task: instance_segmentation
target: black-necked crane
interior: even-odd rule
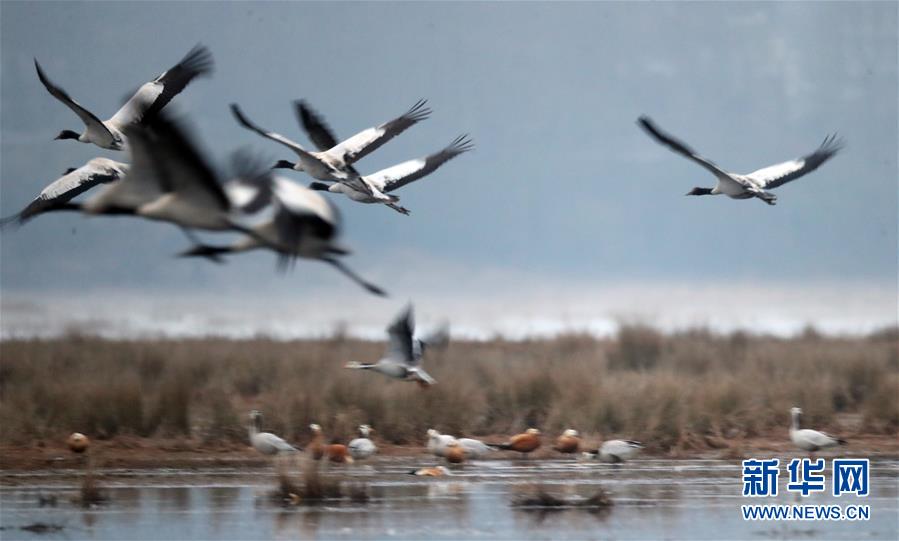
[[[130,165],[101,157],[97,157],[78,168],[70,168],[59,178],[49,184],[26,206],[18,213],[0,220],[0,226],[12,224],[21,225],[44,213],[59,211],[81,210],[81,203],[72,203],[73,199],[96,186],[116,182],[127,174]]]
[[[128,142],[125,128],[147,120],[160,110],[189,84],[195,77],[211,73],[213,66],[212,55],[206,47],[198,44],[177,64],[149,82],[143,84],[131,98],[108,120],[102,121],[93,113],[71,98],[65,90],[51,82],[36,59],[34,61],[39,79],[51,95],[75,112],[85,126],[84,132],[80,133],[70,130],[61,131],[55,139],[74,139],[80,142],[94,144],[102,148],[113,150],[123,150]]]
[[[287,168],[305,172],[316,179],[340,183],[349,191],[357,192],[387,205],[404,214],[408,214],[407,210],[397,205],[398,197],[385,194],[373,185],[360,176],[353,166],[355,161],[377,148],[416,122],[426,117],[430,110],[426,109],[423,117],[421,106],[400,118],[416,119],[412,122],[400,122],[396,119],[381,126],[391,125],[390,129],[373,128],[366,130],[347,140],[345,146],[337,145],[325,151],[312,151],[278,133],[267,130],[250,120],[237,104],[231,104],[231,110],[240,125],[262,136],[276,142],[292,150],[298,157],[297,163],[282,160],[275,164],[274,168]],[[297,104],[298,109],[302,109],[303,105]],[[314,137],[321,143],[320,137]]]
[[[296,257],[322,261],[332,266],[373,294],[382,296],[386,294],[383,289],[365,280],[348,267],[340,258],[349,254],[349,250],[337,243],[343,226],[339,210],[323,196],[284,177],[273,177],[270,184],[273,208],[271,217],[248,228],[248,233],[231,244],[222,246],[198,243],[193,248],[181,253],[182,257],[206,257],[214,259],[227,254],[234,254],[259,249],[273,250],[279,256],[279,267],[286,268]]]
[[[407,161],[362,177],[365,182],[384,194],[388,194],[408,184],[424,177],[432,173],[445,163],[455,157],[474,148],[472,141],[466,134],[458,137],[442,150],[420,158]],[[312,182],[309,187],[316,190],[343,194],[354,201],[364,203],[381,203],[382,201],[362,191],[356,189],[344,183],[336,182],[329,185],[322,182]]]
[[[776,195],[768,191],[801,177],[813,171],[832,157],[843,148],[843,143],[833,135],[826,137],[818,149],[812,153],[797,159],[766,167],[747,174],[737,174],[726,171],[697,153],[687,145],[659,129],[649,117],[641,116],[637,123],[655,140],[700,165],[712,173],[718,179],[714,188],[697,187],[686,194],[695,196],[723,194],[735,199],[759,198],[770,205],[776,204]]]

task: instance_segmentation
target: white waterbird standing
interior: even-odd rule
[[[597,459],[604,462],[615,463],[621,463],[634,457],[645,447],[641,442],[626,440],[607,440],[597,449],[592,451],[584,452],[583,455],[588,458]]]
[[[371,427],[365,424],[358,426],[360,437],[351,440],[348,445],[349,452],[352,457],[357,460],[365,459],[370,457],[377,453],[377,448],[373,441],[370,439]]]
[[[800,426],[800,419],[803,412],[799,407],[792,407],[790,411],[791,413],[791,424],[789,433],[792,443],[799,448],[812,454],[819,450],[846,444],[846,441],[822,432],[810,429],[802,429]]]
[[[249,439],[252,446],[260,453],[269,456],[274,456],[283,453],[292,453],[299,450],[280,437],[272,433],[262,431],[262,413],[254,409],[249,415],[250,421],[248,429]]]

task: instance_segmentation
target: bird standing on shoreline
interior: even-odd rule
[[[370,439],[371,427],[365,424],[358,426],[360,437],[354,439],[349,442],[348,447],[350,454],[354,459],[359,460],[368,458],[377,453],[377,448],[373,441]]]
[[[795,407],[790,409],[791,415],[791,424],[789,432],[791,442],[800,449],[808,452],[813,457],[815,452],[820,450],[846,444],[846,441],[830,435],[826,433],[810,429],[802,429],[800,425],[800,418],[803,413],[801,408]]]
[[[250,414],[250,421],[248,429],[249,440],[252,446],[260,453],[269,456],[275,456],[284,453],[292,453],[299,450],[288,443],[283,439],[272,433],[262,431],[262,414],[257,410],[253,410]]]
[[[525,456],[534,451],[541,446],[541,433],[539,429],[533,428],[528,428],[525,432],[512,436],[507,442],[499,444],[493,444],[492,446],[500,450],[509,450],[518,452]]]
[[[556,440],[553,449],[564,454],[570,454],[577,453],[580,447],[580,438],[577,430],[571,429],[566,429]]]
[[[606,440],[598,449],[583,453],[586,458],[597,459],[603,462],[614,463],[621,463],[634,457],[644,448],[643,444],[637,441],[625,440]]]

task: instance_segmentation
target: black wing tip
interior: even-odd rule
[[[371,293],[377,296],[386,298],[389,296],[387,292],[381,288],[373,284],[368,283],[364,285],[365,289]]]
[[[323,125],[324,121],[316,109],[309,105],[309,103],[304,99],[299,99],[294,101],[294,106],[299,113],[301,122],[304,128],[308,130],[313,128],[315,124]]]
[[[47,87],[52,86],[37,58],[35,56],[34,60],[34,64],[40,81]]]
[[[660,132],[654,122],[649,116],[645,115],[640,115],[637,120],[637,124],[652,135],[659,136]]]
[[[211,74],[214,68],[214,60],[211,51],[203,43],[197,43],[185,56],[179,63],[179,66],[192,72],[198,76]]]
[[[846,146],[845,139],[838,135],[839,134],[835,132],[826,136],[819,148],[819,150],[825,152],[830,156],[845,149]]]
[[[431,115],[432,111],[427,105],[427,99],[421,98],[402,116],[416,122],[427,119]]]
[[[0,218],[0,231],[6,230],[10,228],[18,229],[20,227],[28,220],[21,212],[4,218]]]
[[[253,130],[257,129],[249,120],[244,114],[240,106],[236,103],[231,103],[229,107],[233,115],[240,124],[246,128]]]
[[[473,140],[470,135],[466,133],[455,138],[448,147],[448,149],[459,154],[473,150],[475,147]]]
[[[264,186],[270,184],[272,177],[272,172],[269,164],[271,160],[267,159],[260,153],[253,151],[249,146],[245,146],[232,151],[229,158],[230,162],[231,173],[236,180],[255,186]]]

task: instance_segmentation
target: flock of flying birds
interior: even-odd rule
[[[229,178],[222,178],[212,163],[204,156],[182,120],[177,120],[163,108],[195,78],[212,73],[213,57],[206,47],[198,44],[177,64],[143,86],[108,120],[102,121],[49,79],[36,59],[35,66],[39,80],[51,95],[71,109],[85,125],[81,133],[64,129],[55,139],[72,139],[110,150],[128,150],[130,164],[98,157],[77,168],[71,168],[41,191],[22,211],[3,220],[3,224],[22,224],[46,212],[79,211],[91,215],[127,215],[171,223],[181,228],[195,246],[179,255],[206,257],[219,262],[222,255],[264,248],[278,253],[280,266],[298,258],[317,259],[333,266],[374,294],[383,295],[383,289],[362,279],[339,259],[350,251],[338,243],[342,223],[337,208],[317,191],[342,194],[359,203],[381,203],[407,216],[409,212],[392,192],[432,173],[449,160],[474,148],[469,136],[461,135],[440,151],[363,176],[354,164],[432,113],[423,99],[398,117],[339,141],[325,121],[302,100],[295,103],[298,118],[317,150],[310,150],[282,135],[260,128],[234,103],[230,108],[239,125],[290,149],[297,161],[280,160],[271,168],[243,150],[232,154]],[[192,231],[238,232],[243,236],[228,246],[204,245]],[[316,179],[307,187],[272,172],[280,167],[301,171]],[[73,201],[77,196],[96,187],[95,193],[82,202]]]
[[[298,258],[316,259],[331,265],[373,293],[384,296],[384,291],[349,269],[340,259],[350,252],[338,242],[342,222],[336,207],[317,190],[344,195],[357,202],[382,204],[405,215],[409,214],[393,191],[432,173],[453,158],[474,148],[468,135],[461,135],[440,151],[363,176],[355,167],[357,162],[409,128],[428,117],[431,111],[422,99],[402,115],[340,142],[322,117],[301,100],[294,103],[299,121],[317,150],[307,150],[302,145],[253,122],[236,103],[230,108],[239,125],[291,150],[297,161],[280,160],[271,168],[245,151],[232,154],[231,175],[223,179],[194,141],[184,123],[164,111],[165,106],[195,78],[212,73],[213,57],[206,47],[198,44],[177,64],[143,86],[107,121],[101,120],[48,78],[36,59],[35,66],[39,80],[51,95],[71,109],[85,123],[82,133],[63,129],[55,139],[72,139],[110,150],[128,150],[130,164],[98,157],[77,168],[71,168],[41,191],[23,210],[0,223],[20,225],[41,214],[57,211],[79,211],[92,215],[126,215],[172,223],[182,229],[194,245],[180,256],[202,256],[218,262],[223,255],[262,248],[276,252],[281,267]],[[744,174],[729,173],[659,128],[645,115],[637,122],[651,137],[709,170],[718,180],[713,188],[696,187],[686,195],[725,195],[737,199],[758,198],[773,206],[777,197],[769,191],[813,171],[839,151],[843,143],[829,135],[818,149],[806,156]],[[243,236],[224,247],[204,244],[191,231],[238,232]],[[304,172],[314,179],[308,187],[273,173],[274,168]],[[72,199],[101,185],[95,194],[80,203]]]
[[[382,204],[407,216],[410,211],[400,205],[396,190],[432,173],[449,160],[474,148],[468,135],[460,135],[441,151],[363,176],[356,168],[356,163],[431,114],[423,99],[402,115],[340,141],[322,117],[301,100],[294,104],[299,121],[316,150],[307,150],[302,145],[254,123],[236,103],[230,109],[239,125],[291,150],[297,161],[281,160],[271,167],[244,150],[233,153],[227,178],[203,155],[184,122],[163,110],[194,78],[212,73],[213,57],[206,47],[198,44],[177,64],[143,86],[108,120],[102,121],[49,79],[36,59],[35,66],[39,80],[52,96],[70,108],[85,125],[82,133],[63,129],[55,139],[72,139],[110,150],[128,150],[130,164],[98,157],[56,179],[19,213],[3,220],[1,224],[22,224],[46,212],[79,211],[89,215],[135,216],[174,224],[183,230],[194,245],[181,256],[202,256],[219,262],[222,255],[264,248],[276,253],[282,266],[300,257],[327,262],[371,292],[383,296],[385,291],[361,278],[340,260],[350,251],[338,243],[342,223],[336,207],[318,191],[342,194],[359,203]],[[637,122],[652,138],[710,171],[718,181],[713,188],[696,187],[686,195],[726,195],[735,199],[757,198],[772,206],[777,200],[771,190],[813,171],[843,148],[841,141],[830,135],[812,154],[745,174],[729,173],[656,126],[652,120],[643,115]],[[420,365],[425,348],[446,343],[445,331],[423,339],[415,339],[411,306],[387,329],[390,337],[387,355],[376,363],[348,363],[347,368],[370,370],[392,378],[429,386],[436,382]],[[487,449],[508,449],[527,453],[540,446],[539,431],[531,429],[503,444],[491,445],[429,432],[429,437],[439,456],[453,457],[457,447],[474,455]],[[795,410],[791,437],[799,447],[812,451],[842,442],[823,433],[798,429],[799,410]],[[259,431],[260,414],[253,412],[250,439],[266,455],[294,448],[276,436]],[[192,230],[241,233],[237,241],[221,247],[202,243]],[[619,461],[641,448],[640,443],[614,439],[605,453]],[[273,173],[276,168],[306,173],[315,180],[307,186]],[[569,429],[556,442],[577,439],[577,432]],[[92,189],[95,193],[81,202],[73,199]],[[368,440],[369,427],[362,426],[363,439]],[[593,453],[602,457],[602,447]]]

